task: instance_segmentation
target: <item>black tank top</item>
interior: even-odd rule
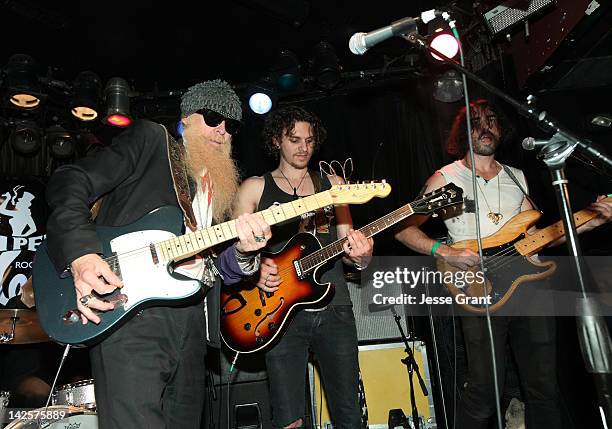
[[[315,235],[324,247],[338,239],[336,227],[335,211],[333,206],[324,209],[320,209],[306,219],[300,218],[289,220],[272,226],[272,237],[268,244],[268,250],[275,252],[279,251],[291,238],[299,232],[309,232]],[[328,271],[322,274],[321,281],[330,282],[335,285],[335,294],[330,305],[351,305],[350,297],[345,279],[342,260],[338,258]],[[258,205],[257,211],[265,210],[276,203],[285,203],[295,200],[296,197],[285,192],[278,187],[269,171],[263,175],[265,182],[264,189]],[[321,181],[321,188],[319,192],[331,189],[331,183],[326,175]]]

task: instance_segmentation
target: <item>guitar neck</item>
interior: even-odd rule
[[[543,229],[538,230],[533,234],[515,243],[515,247],[521,255],[530,255],[542,249],[552,242],[562,237],[565,233],[563,221],[559,221]],[[575,226],[578,227],[586,223],[592,219],[598,216],[597,212],[588,209],[584,209],[573,214]]]
[[[221,243],[237,238],[236,221],[232,220],[157,243],[157,247],[161,252],[161,257],[167,261],[181,260]],[[276,205],[256,213],[262,217],[270,226],[302,215],[326,206],[333,205],[333,200],[330,191],[326,191],[282,204]]]
[[[315,252],[306,256],[299,260],[303,271],[308,271],[330,260],[344,252],[343,245],[348,239],[345,237],[335,241]],[[410,203],[370,223],[359,229],[367,238],[369,238],[415,213]]]

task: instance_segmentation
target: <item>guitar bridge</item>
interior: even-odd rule
[[[119,263],[119,259],[116,252],[112,252],[112,257],[107,259],[107,263],[108,263],[111,269],[120,279],[122,278],[121,273],[121,268]]]

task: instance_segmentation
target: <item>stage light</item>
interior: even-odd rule
[[[519,2],[515,0],[503,2],[503,3],[484,13],[484,20],[493,38],[494,37],[505,34],[508,35],[511,28],[543,12],[551,6],[555,6],[556,0],[522,0]],[[521,8],[517,7],[520,3]]]
[[[132,121],[130,115],[129,84],[124,78],[116,77],[109,80],[105,89],[106,114],[104,120],[104,122],[110,125],[118,127],[126,127],[130,125]]]
[[[101,79],[93,72],[86,71],[78,74],[73,83],[73,94],[71,104],[71,112],[74,117],[81,121],[87,122],[95,120],[98,116],[99,107],[101,95]]]
[[[326,42],[320,42],[314,47],[312,61],[312,70],[311,70],[317,84],[322,88],[329,91],[339,84],[341,77],[341,67],[337,56],[334,47]]]
[[[593,116],[591,120],[590,121],[591,124],[597,127],[608,128],[612,127],[612,115],[610,114],[600,114]]]
[[[449,103],[459,101],[463,96],[463,83],[458,73],[454,70],[447,70],[433,82],[433,98],[439,101]]]
[[[268,113],[272,109],[276,102],[277,96],[272,84],[268,82],[259,82],[248,87],[246,94],[246,98],[248,101],[249,108],[255,113],[261,115]]]
[[[39,106],[41,102],[40,86],[37,74],[37,64],[33,58],[24,54],[16,54],[9,58],[6,68],[6,77],[7,97],[11,104],[21,109],[33,109]]]
[[[430,44],[431,47],[436,50],[445,55],[446,57],[451,58],[455,57],[459,51],[459,44],[456,38],[451,34],[443,32],[438,34],[435,34]],[[433,58],[440,61],[443,59],[437,55],[432,53]]]
[[[295,90],[301,82],[300,68],[301,68],[297,57],[293,52],[286,50],[282,50],[278,56],[270,69],[271,78],[276,84],[277,88],[281,91],[289,92]]]
[[[10,144],[16,152],[25,155],[30,155],[38,151],[41,145],[42,136],[42,132],[39,126],[34,121],[28,120],[23,120],[17,122],[9,137]]]
[[[52,156],[59,159],[63,159],[71,157],[74,153],[75,149],[75,141],[71,134],[62,127],[58,125],[53,125],[46,130],[45,141],[48,146]]]
[[[273,103],[270,95],[262,92],[256,92],[250,96],[248,102],[250,107],[252,111],[258,114],[266,114],[271,110]]]

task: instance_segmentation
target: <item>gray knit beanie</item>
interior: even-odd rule
[[[200,109],[207,108],[216,112],[230,119],[241,120],[242,116],[242,109],[239,97],[228,83],[219,79],[205,81],[192,86],[182,95],[180,107],[182,117],[186,117]]]

